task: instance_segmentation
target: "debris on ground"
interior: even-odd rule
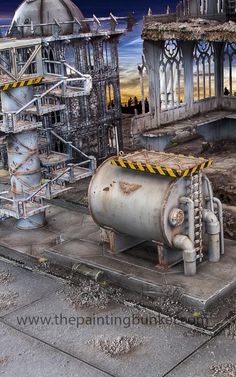
[[[8,283],[13,281],[13,277],[11,273],[8,271],[0,271],[0,284],[8,284]]]
[[[0,357],[0,366],[2,366],[6,365],[8,361],[8,357],[6,356],[4,357]]]
[[[15,306],[15,302],[16,298],[20,295],[14,292],[9,292],[7,293],[0,293],[0,312],[6,310],[7,310],[11,307],[13,307]]]
[[[84,307],[90,307],[94,308],[95,307],[101,309],[105,309],[111,301],[119,301],[122,295],[122,289],[109,286],[104,286],[91,280],[81,280],[75,285],[71,284],[67,284],[64,289],[65,299],[74,309],[78,309]]]
[[[91,342],[97,350],[103,352],[103,353],[112,357],[120,356],[131,352],[143,343],[143,339],[139,339],[138,337],[134,336],[130,337],[126,336],[119,336],[116,338],[111,339],[109,338],[105,338],[104,336],[100,336],[100,337],[96,339]]]
[[[226,364],[215,365],[211,366],[210,369],[212,372],[212,373],[211,377],[235,377],[236,375],[236,364],[230,363],[224,363]]]

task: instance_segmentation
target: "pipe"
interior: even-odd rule
[[[194,204],[193,200],[187,197],[181,197],[180,199],[180,203],[186,205],[187,205],[188,213],[188,235],[191,241],[194,243],[195,238],[194,225]]]
[[[116,144],[117,156],[118,156],[120,152],[119,145],[118,130],[116,125],[115,128],[115,132]]]
[[[223,210],[221,201],[217,198],[213,197],[213,202],[216,203],[217,207],[218,214],[220,226],[220,247],[221,253],[223,256],[225,252],[224,249],[224,233],[223,216]]]
[[[209,194],[210,208],[211,212],[214,213],[214,209],[213,196],[213,191],[212,186],[210,181],[206,175],[203,175],[204,180],[206,181],[208,193]]]
[[[193,242],[186,236],[184,235],[178,235],[174,237],[173,241],[173,245],[178,249],[183,250],[184,270],[184,274],[187,276],[192,276],[196,274],[196,253]]]
[[[203,214],[203,220],[206,224],[207,229],[207,233],[209,237],[208,242],[208,253],[209,261],[212,262],[219,262],[220,258],[220,225],[219,221],[217,217],[212,211],[204,209]]]

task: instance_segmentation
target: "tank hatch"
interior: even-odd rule
[[[142,172],[147,172],[153,174],[157,174],[163,176],[169,176],[175,178],[181,177],[185,177],[198,172],[202,170],[211,166],[213,161],[209,159],[193,157],[193,156],[176,155],[176,154],[152,151],[142,150],[134,153],[121,155],[112,159],[111,162],[114,166],[118,166],[122,168],[130,169]]]

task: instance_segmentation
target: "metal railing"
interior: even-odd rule
[[[58,88],[60,88],[62,96],[66,96],[67,89],[72,89],[76,92],[81,95],[89,95],[91,91],[92,87],[92,79],[90,75],[86,75],[81,73],[63,61],[61,62],[51,62],[47,60],[47,62],[55,64],[59,64],[64,71],[68,69],[74,72],[78,76],[71,78],[66,76],[56,75],[55,76],[59,81],[57,82],[44,92],[45,93],[35,95],[33,99],[23,106],[18,110],[13,112],[7,112],[3,113],[3,124],[4,132],[13,132],[17,131],[17,122],[22,121],[29,121],[33,123],[33,125],[37,126],[37,122],[34,115],[30,116],[29,114],[25,115],[24,112],[29,108],[35,105],[40,115],[40,109],[43,104],[44,98]],[[45,72],[45,75],[52,74],[49,72]],[[79,83],[82,86],[78,86]],[[71,86],[68,84],[72,84]]]
[[[29,24],[21,24],[1,25],[0,30],[8,30],[7,35],[8,36],[14,35],[16,29],[20,35],[24,35],[24,32],[30,33],[32,36],[37,35],[42,33],[42,30],[47,30],[47,34],[57,36],[61,35],[63,32],[63,26],[72,26],[72,34],[77,33],[84,34],[88,34],[92,32],[96,32],[97,33],[107,31],[114,32],[118,32],[131,31],[136,22],[133,15],[122,17],[118,17],[110,13],[109,17],[102,17],[98,18],[94,14],[92,18],[87,18],[80,20],[76,18],[70,21],[66,21],[62,22],[54,18],[54,22],[35,24],[32,22]],[[122,24],[122,29],[118,29],[120,23]],[[126,22],[126,28],[123,27],[123,22]]]
[[[90,165],[89,168],[90,169],[94,171],[95,171],[96,167],[96,158],[93,156],[89,156],[83,152],[78,148],[73,145],[72,142],[64,140],[64,139],[53,131],[54,130],[49,129],[51,134],[52,135],[59,140],[65,145],[66,145],[68,155],[70,159],[73,159],[73,151],[75,151],[81,158],[81,156],[86,159],[80,163],[76,164],[76,166],[81,166],[87,163]]]

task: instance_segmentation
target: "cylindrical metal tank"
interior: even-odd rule
[[[11,191],[15,194],[18,199],[26,198],[40,187],[41,183],[41,170],[40,161],[38,155],[38,138],[37,129],[29,131],[23,132],[15,135],[13,134],[9,134],[7,140],[8,163],[11,176]]]
[[[102,228],[108,228],[120,233],[136,237],[145,240],[154,241],[166,244],[168,246],[173,247],[173,239],[178,234],[186,234],[186,227],[184,221],[184,213],[181,209],[179,200],[186,195],[186,181],[184,178],[174,179],[170,177],[137,172],[133,170],[117,167],[111,164],[111,159],[107,159],[98,169],[90,184],[89,191],[89,205],[91,214],[95,222]]]

